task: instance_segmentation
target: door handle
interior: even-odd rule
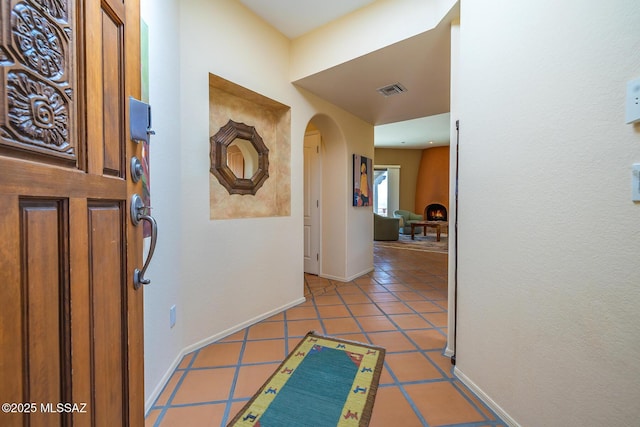
[[[134,194],[131,199],[130,211],[132,223],[137,226],[142,221],[148,221],[151,227],[151,242],[149,252],[141,270],[137,268],[134,271],[133,275],[134,289],[138,289],[143,285],[147,285],[151,283],[151,280],[144,277],[145,274],[154,253],[157,240],[157,221],[150,215],[145,213],[145,210],[150,208],[145,206],[141,198],[138,194]]]

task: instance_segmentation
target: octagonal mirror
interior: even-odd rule
[[[210,138],[210,152],[211,164],[210,171],[227,190],[231,194],[256,194],[257,190],[262,186],[268,177],[268,149],[254,127],[241,123],[229,120],[227,124],[220,128],[218,132]]]

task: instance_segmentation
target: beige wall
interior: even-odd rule
[[[374,165],[400,165],[400,192],[399,203],[400,209],[420,213],[415,211],[415,204],[416,186],[422,153],[421,149],[399,149],[375,148]]]
[[[373,270],[373,240],[365,237],[372,234],[373,218],[370,210],[350,207],[351,156],[354,152],[373,157],[373,126],[311,95],[299,91],[290,82],[290,41],[238,2],[225,0],[142,0],[143,16],[149,25],[150,49],[150,101],[153,107],[154,134],[151,150],[151,198],[160,229],[156,254],[147,273],[154,285],[145,288],[145,388],[147,405],[153,402],[185,353],[303,301],[303,141],[305,129],[312,118],[321,130],[330,122],[331,154],[326,166],[334,177],[334,186],[326,189],[333,198],[323,206],[327,213],[328,229],[323,229],[323,248],[328,243],[322,264],[340,281]],[[290,107],[291,140],[286,155],[290,156],[288,183],[291,189],[290,215],[249,218],[210,219],[209,100],[209,74],[215,75]],[[177,310],[177,324],[169,328],[169,310],[174,304]]]
[[[292,43],[291,68],[291,80],[294,81],[414,36],[434,28],[455,4],[456,0],[379,0],[354,11],[295,39]]]
[[[459,103],[460,135],[458,230],[458,325],[456,373],[507,414],[509,423],[525,426],[633,426],[640,420],[640,315],[640,204],[631,201],[631,165],[640,161],[640,125],[624,124],[625,87],[628,81],[640,76],[640,30],[640,1],[620,0],[609,2],[526,0],[515,2],[461,0]]]

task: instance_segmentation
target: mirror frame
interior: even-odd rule
[[[268,170],[269,164],[268,156],[269,150],[256,130],[255,127],[229,120],[227,124],[220,128],[218,132],[210,138],[210,154],[211,164],[210,171],[227,190],[231,194],[250,194],[255,195],[257,191],[264,183],[269,176]],[[249,179],[236,177],[232,170],[227,166],[227,147],[237,139],[249,140],[258,153],[258,162],[257,169],[253,176]]]

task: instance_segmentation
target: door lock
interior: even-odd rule
[[[134,155],[131,159],[130,164],[130,168],[131,178],[134,183],[136,183],[140,180],[143,175],[143,167],[140,160],[135,156]]]

